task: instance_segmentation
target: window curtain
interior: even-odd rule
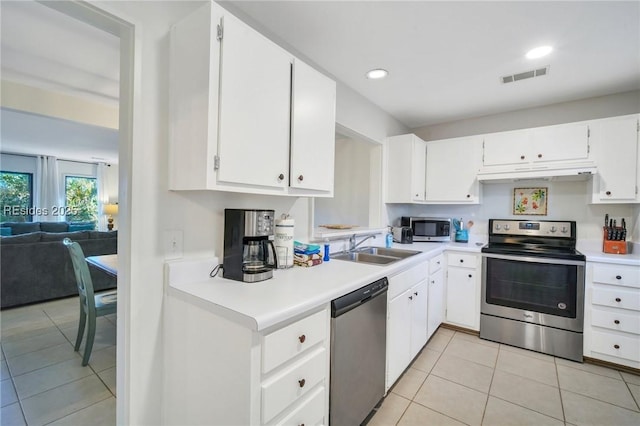
[[[36,211],[33,217],[33,221],[47,221],[52,222],[64,220],[64,202],[61,198],[60,193],[58,167],[57,158],[52,156],[38,156],[36,159],[36,175],[34,187],[34,198]]]
[[[109,203],[110,200],[108,191],[107,174],[108,165],[104,163],[99,163],[97,166],[97,187],[98,209],[98,220],[97,229],[102,230],[107,230],[107,215],[103,214],[103,209],[104,205]]]

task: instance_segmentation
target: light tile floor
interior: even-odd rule
[[[589,364],[582,364],[483,340],[475,336],[440,328],[389,393],[370,425],[588,425],[640,425],[640,376]],[[81,367],[81,355],[73,351],[78,319],[78,304],[77,297],[0,312],[1,336],[0,364],[1,370],[0,425],[115,425],[115,412],[116,316],[99,317],[95,343],[89,366]]]
[[[440,328],[390,391],[378,411],[368,424],[373,426],[384,425],[559,425],[640,425],[640,376],[590,364],[582,364],[480,339],[476,336],[447,329]]]
[[[0,365],[1,369],[1,395],[0,424],[4,426],[21,425],[116,425],[116,398],[115,376],[116,354],[116,314],[98,318],[95,341],[89,365],[82,368],[81,358],[84,348],[84,342],[78,353],[73,351],[78,325],[79,307],[78,298],[74,297],[25,307],[0,311],[1,335]]]

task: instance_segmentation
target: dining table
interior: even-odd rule
[[[108,255],[102,255],[85,257],[88,264],[97,268],[114,277],[117,277],[118,259],[118,254],[112,254]]]

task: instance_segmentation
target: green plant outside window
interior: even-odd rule
[[[98,218],[97,183],[96,178],[92,178],[75,176],[65,176],[65,187],[66,209],[67,213],[66,220],[70,222],[97,222]]]
[[[32,220],[33,191],[32,178],[32,173],[24,173],[0,171],[0,221],[23,222],[27,222]]]

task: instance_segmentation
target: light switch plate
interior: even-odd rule
[[[183,230],[165,230],[164,233],[164,243],[165,259],[179,259],[183,257]]]

